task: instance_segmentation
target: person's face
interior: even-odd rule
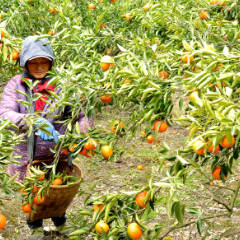
[[[47,73],[50,69],[50,60],[45,58],[40,57],[29,61],[27,61],[27,67],[31,75],[35,77],[37,79],[41,79],[45,77]]]

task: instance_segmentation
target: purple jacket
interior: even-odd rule
[[[18,103],[18,100],[22,100],[27,101],[26,96],[23,95],[14,90],[15,89],[25,92],[27,87],[25,84],[21,83],[21,75],[17,75],[10,80],[4,89],[0,105],[0,118],[4,119],[8,119],[18,126],[21,130],[22,129],[26,128],[23,117],[28,115],[26,107],[22,104]],[[22,165],[16,164],[12,164],[8,165],[7,172],[11,177],[18,171],[20,172],[18,180],[23,180],[28,162],[27,146],[27,142],[24,142],[14,148],[17,150],[13,153],[17,155],[22,155],[22,159],[13,159],[19,161]],[[50,152],[49,148],[55,148],[55,143],[53,142],[43,141],[39,138],[37,138],[35,159],[38,160],[54,157],[54,154]],[[45,115],[49,112],[48,108],[53,106],[56,104],[50,99],[47,100],[51,103],[50,104],[46,103],[43,109],[43,113],[41,116],[49,121],[61,135],[65,133],[66,127],[61,124],[55,122],[66,118],[65,114],[58,118],[52,118],[48,116],[48,119]],[[84,113],[80,112],[77,121],[79,122],[80,132],[87,132],[89,127],[93,128],[94,122],[92,118],[89,119],[85,117]],[[56,94],[60,95],[61,89],[57,88],[59,89],[55,89]],[[59,115],[60,110],[56,110],[55,115]],[[66,156],[62,153],[62,157]]]

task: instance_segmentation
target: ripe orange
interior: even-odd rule
[[[130,239],[135,240],[137,240],[141,238],[142,232],[141,228],[140,227],[137,223],[130,223],[128,226],[127,230],[128,236],[129,234]]]
[[[5,35],[5,33],[0,30],[0,35],[2,39]]]
[[[117,120],[113,125],[110,126],[111,131],[115,133],[118,126],[119,126],[120,129],[123,129],[124,127],[123,123],[120,122],[120,124]]]
[[[208,146],[208,151],[209,151],[215,154],[219,153],[221,150],[218,144],[217,146],[213,152],[214,146],[212,143],[209,148]]]
[[[123,83],[122,85],[124,85],[128,83],[130,83],[132,82],[128,79],[126,79]]]
[[[218,3],[218,0],[210,0],[210,4],[214,4]]]
[[[40,188],[39,188],[35,185],[34,185],[32,193],[37,193],[38,192]]]
[[[97,231],[100,235],[103,229],[105,233],[108,233],[109,229],[109,225],[107,223],[103,222],[98,222],[95,226],[96,231]]]
[[[92,10],[95,8],[95,5],[91,3],[90,5],[89,3],[89,9]]]
[[[37,195],[33,198],[33,202],[36,204],[40,204],[44,202],[44,196],[40,197],[42,196],[39,194]]]
[[[222,166],[221,168],[221,166],[217,166],[213,171],[212,173],[212,177],[217,180],[221,180],[220,174]],[[224,177],[225,178],[226,178],[225,174]]]
[[[144,204],[144,200],[148,192],[149,191],[144,191],[146,192],[142,192],[138,194],[137,193],[136,200],[137,204],[141,207],[142,207],[142,208],[146,206],[147,202]]]
[[[17,50],[12,50],[12,60],[16,60],[19,59],[20,56],[20,52],[16,51]],[[10,58],[10,54],[8,57]]]
[[[108,103],[112,101],[112,99],[111,95],[105,95],[107,96],[102,96],[101,99],[104,103]]]
[[[196,140],[198,141],[194,142],[193,147],[194,152],[199,155],[204,155],[204,150],[206,146],[205,146],[198,150],[197,149],[200,144],[205,143],[205,142],[201,140]]]
[[[80,152],[81,155],[86,155],[87,154],[87,150],[84,146]]]
[[[61,178],[58,178],[54,179],[54,180],[52,184],[53,185],[61,185],[62,183],[62,179]]]
[[[151,144],[152,143],[154,143],[152,142],[156,139],[152,136],[150,134],[147,138],[147,142]]]
[[[148,3],[144,6],[144,10],[147,11],[148,11],[148,9],[152,7],[152,6],[151,2],[150,4]]]
[[[142,170],[143,168],[143,166],[142,165],[138,165],[137,168],[138,170]]]
[[[110,62],[114,63],[114,59],[110,56],[106,55],[108,56],[103,56],[100,61],[100,67],[105,71],[109,69],[111,65],[112,67],[113,65],[114,64],[107,63],[105,62]]]
[[[143,130],[142,132],[141,130],[141,134],[144,138],[146,136],[146,132]]]
[[[107,159],[113,155],[113,150],[110,146],[106,145],[104,146],[102,146],[101,151],[104,158]]]
[[[27,191],[22,190],[25,188],[22,188],[18,191],[21,193],[27,193]]]
[[[58,10],[51,7],[49,8],[49,12],[54,13],[56,13]]]
[[[2,214],[0,214],[0,229],[3,229],[6,224],[6,217]]]
[[[198,97],[198,91],[194,91],[190,94],[189,98],[195,101],[196,101],[196,100]]]
[[[188,63],[189,60],[189,63],[192,63],[194,59],[194,57],[193,56],[189,57],[189,55],[185,55],[182,57],[182,61],[186,63]]]
[[[111,0],[111,2],[115,2],[115,0]]]
[[[157,44],[161,41],[158,39],[156,39],[155,42]]]
[[[207,20],[208,18],[208,12],[205,10],[204,10],[200,12],[199,15],[201,19],[203,19]]]
[[[159,73],[159,77],[162,78],[167,79],[169,75],[168,72],[164,71],[163,71]]]
[[[226,86],[225,82],[222,81],[222,87],[225,87]],[[219,85],[218,84],[215,86],[219,88]]]
[[[68,155],[68,151],[69,153],[68,149],[62,149],[62,153],[65,153],[63,154]]]
[[[72,149],[69,145],[69,150],[70,152],[74,152],[77,145],[78,144],[73,144],[73,145]]]
[[[96,210],[99,209],[99,213],[103,210],[104,206],[104,203],[100,205],[94,205],[94,211],[98,211]]]
[[[125,20],[127,21],[131,21],[131,17],[129,13],[128,12],[125,16]]]
[[[230,148],[235,144],[235,140],[233,136],[232,135],[232,140],[231,144],[229,143],[226,137],[226,135],[220,143],[221,146],[225,148]]]
[[[92,150],[91,149],[88,153],[86,149],[86,153],[85,156],[89,158],[93,157],[95,154],[96,153]]]
[[[209,185],[212,186],[214,185],[213,182],[210,182]]]
[[[0,51],[2,49],[3,45],[2,41],[1,43],[0,41]]]
[[[28,213],[32,212],[32,210],[29,203],[27,203],[27,204],[21,207],[22,211],[26,213]]]
[[[48,34],[53,36],[54,35],[56,34],[56,31],[51,29],[52,30],[49,30]]]
[[[153,130],[155,130],[159,132],[165,132],[167,130],[168,126],[166,122],[164,121],[159,120],[155,122],[154,125]],[[159,124],[160,122],[162,124]],[[158,126],[159,125],[159,128]]]
[[[89,139],[89,140],[84,146],[85,149],[88,150],[93,150],[97,145],[97,140],[93,139]]]
[[[45,179],[45,174],[43,172],[38,179],[37,181],[41,181],[41,180]]]
[[[226,6],[228,4],[226,3],[221,3],[225,0],[221,0],[216,2],[219,4],[217,5],[222,6]]]

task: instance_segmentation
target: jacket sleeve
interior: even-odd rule
[[[13,77],[8,83],[4,89],[1,100],[0,105],[0,118],[4,119],[3,120],[7,119],[11,121],[20,128],[26,128],[26,124],[24,124],[24,119],[22,118],[28,116],[28,114],[24,114],[19,112],[20,107],[18,106],[20,105],[18,102],[18,95],[16,91],[14,89],[18,88],[17,87],[16,77]]]
[[[84,133],[88,132],[90,127],[92,129],[94,126],[94,121],[93,117],[87,118],[83,112],[80,112],[78,116],[77,120],[79,124],[80,131]],[[71,106],[67,106],[65,110],[65,111],[64,115],[67,116],[71,116],[70,112],[68,111],[71,111],[72,107]]]

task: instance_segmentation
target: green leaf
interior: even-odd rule
[[[182,109],[183,103],[183,99],[182,97],[179,101],[179,107],[181,111]]]
[[[183,222],[183,215],[182,214],[180,201],[179,201],[175,203],[175,214],[178,221],[182,224]]]

